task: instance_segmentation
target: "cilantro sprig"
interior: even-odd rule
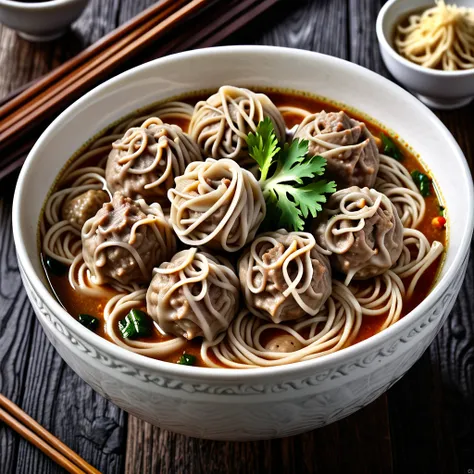
[[[258,164],[261,172],[260,183],[267,206],[267,219],[278,219],[280,227],[284,227],[290,230],[299,231],[304,230],[305,220],[310,215],[315,218],[318,212],[322,211],[322,206],[327,200],[326,195],[334,193],[336,189],[335,181],[316,179],[324,174],[326,166],[326,160],[320,156],[309,156],[308,151],[309,142],[305,140],[293,140],[291,144],[286,143],[282,150],[279,145],[272,122],[269,118],[265,118],[258,126],[255,133],[249,133],[247,140],[250,155]]]

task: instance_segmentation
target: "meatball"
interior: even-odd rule
[[[62,218],[69,221],[75,227],[81,228],[88,219],[95,215],[102,205],[110,200],[108,194],[102,190],[88,190],[88,191],[77,196],[71,199],[64,204],[62,208]]]
[[[166,333],[184,337],[190,340],[196,337],[200,336],[209,341],[213,341],[221,332],[225,331],[238,311],[239,297],[239,281],[230,264],[224,260],[199,251],[195,247],[178,253],[168,262],[163,263],[155,270],[155,274],[147,292],[147,312]]]
[[[331,271],[327,258],[319,251],[313,235],[303,232],[288,232],[282,229],[276,232],[265,233],[258,236],[240,259],[238,265],[240,282],[247,307],[253,314],[277,323],[285,321],[298,319],[307,314],[316,315],[332,292]]]
[[[374,189],[364,188],[354,186],[339,191],[332,195],[325,206],[325,211],[316,222],[315,231],[316,239],[321,246],[331,252],[330,260],[333,267],[347,276],[346,285],[353,279],[367,279],[382,274],[395,264],[403,250],[403,226],[395,208],[389,198]]]
[[[374,138],[364,123],[350,118],[344,111],[327,113],[324,111],[307,116],[295,132],[295,138],[309,140],[309,153],[313,155],[320,155],[327,160],[326,172],[329,177],[335,180],[339,188],[343,188],[355,185],[373,187],[378,173],[380,159],[378,149]]]
[[[204,162],[196,162],[189,164],[183,175],[175,179],[175,188],[169,190],[168,197],[171,202],[170,221],[176,234],[183,243],[192,246],[201,246],[231,252],[237,251],[254,238],[258,228],[263,220],[266,212],[265,201],[259,184],[253,175],[248,171],[241,168],[235,161],[227,159],[216,160],[208,159]]]
[[[163,123],[160,119],[154,117],[146,120],[141,127],[130,128],[122,137],[114,142],[106,165],[106,178],[108,185],[112,192],[119,191],[125,196],[135,199],[144,198],[148,203],[157,202],[164,208],[170,207],[166,196],[167,190],[173,185],[175,177],[181,175],[189,163],[201,159],[200,150],[195,142],[177,126]]]
[[[248,154],[248,149],[246,139],[248,134],[255,131],[257,126],[265,117],[269,117],[273,123],[277,137],[280,142],[284,141],[286,128],[284,120],[278,109],[266,95],[255,93],[247,89],[229,86],[222,86],[217,93],[211,96],[205,101],[197,102],[190,126],[189,132],[196,141],[205,156],[217,159],[224,158],[230,158],[235,160],[243,166],[250,164],[255,164]]]
[[[90,218],[83,226],[81,235],[83,248],[83,258],[91,274],[93,282],[99,285],[109,283],[121,285],[138,284],[146,284],[151,280],[153,268],[169,258],[175,251],[176,243],[171,227],[165,217],[159,204],[153,204],[149,206],[142,200],[135,201],[117,192],[113,196],[112,202],[104,204],[94,217]]]

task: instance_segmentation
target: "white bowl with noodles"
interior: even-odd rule
[[[416,362],[433,340],[449,314],[462,284],[468,261],[474,218],[474,198],[472,178],[461,150],[450,133],[431,111],[403,89],[373,72],[343,60],[311,52],[274,47],[236,46],[186,52],[150,62],[124,73],[96,88],[72,105],[53,122],[35,144],[20,174],[13,205],[13,226],[20,271],[33,308],[50,341],[70,367],[96,391],[130,413],[163,428],[196,437],[225,440],[252,440],[288,436],[320,427],[347,416],[373,401],[391,386]],[[431,172],[448,210],[449,242],[440,276],[433,290],[418,307],[387,329],[362,342],[320,358],[283,366],[244,370],[191,367],[164,362],[135,354],[113,344],[90,331],[64,310],[53,295],[40,263],[37,238],[38,221],[46,195],[53,184],[57,172],[81,145],[107,126],[132,111],[159,100],[198,90],[216,88],[225,83],[302,91],[346,104],[349,110],[358,110],[394,131],[415,150]]]
[[[394,47],[394,33],[397,25],[408,13],[434,6],[434,2],[429,0],[388,0],[379,12],[376,24],[376,31],[382,57],[388,69],[395,78],[399,82],[415,94],[420,100],[431,108],[448,110],[460,108],[469,104],[474,97],[474,69],[451,71],[432,69],[418,65],[401,56]],[[459,6],[474,8],[474,0],[460,0],[455,3]]]

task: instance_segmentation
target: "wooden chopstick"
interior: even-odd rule
[[[207,4],[207,9],[203,9],[201,15],[206,15],[206,24],[203,26],[198,17],[187,22],[184,26],[183,32],[170,38],[170,34],[166,37],[161,46],[154,50],[152,54],[141,55],[138,59],[142,62],[168,54],[198,47],[211,46],[215,45],[244,25],[251,22],[256,16],[278,2],[278,0],[233,0],[226,2],[217,2],[216,8],[210,8],[211,3]],[[3,158],[0,162],[0,179],[7,175],[23,164],[27,153],[37,138],[38,134],[29,134],[27,139],[22,141],[22,145],[6,151]],[[73,100],[72,96],[69,101]]]
[[[18,433],[37,447],[44,453],[69,472],[75,474],[99,474],[101,473],[82,458],[28,415],[15,404],[0,393],[0,420],[4,422]]]
[[[33,99],[39,94],[70,72],[75,70],[82,64],[97,56],[103,51],[114,45],[119,41],[135,31],[142,25],[155,18],[159,20],[163,15],[163,11],[169,14],[182,6],[185,1],[169,0],[161,0],[156,3],[100,39],[43,77],[34,82],[21,87],[10,94],[16,98],[8,102],[4,99],[0,99],[0,105],[7,104],[0,109],[0,119],[2,119],[18,109],[25,103]]]
[[[56,97],[63,92],[67,93],[74,84],[81,84],[80,80],[87,75],[89,79],[98,79],[108,72],[107,66],[112,66],[116,60],[126,59],[129,52],[136,52],[147,45],[142,39],[151,31],[158,36],[164,33],[166,29],[180,22],[208,0],[173,0],[172,4],[165,3],[165,7],[157,13],[153,11],[150,19],[139,26],[123,38],[119,39],[103,50],[62,77],[49,83],[42,91],[38,90],[33,93],[29,90],[20,96],[26,96],[26,102],[3,119],[0,123],[0,132],[4,132],[20,121],[24,124],[24,119],[31,120],[32,109],[36,110]],[[4,136],[0,133],[0,141],[5,140]],[[12,109],[10,103],[7,108]],[[19,96],[15,101],[20,101]],[[35,89],[39,88],[38,84]]]

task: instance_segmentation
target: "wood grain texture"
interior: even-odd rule
[[[199,440],[161,430],[130,416],[126,468],[126,474],[142,473],[211,474],[285,473],[289,474],[354,472],[371,474],[391,472],[390,437],[383,435],[387,428],[387,410],[385,397],[380,397],[375,403],[346,419],[325,428],[293,437],[267,441],[234,443]]]
[[[474,322],[474,261],[470,261],[467,277],[452,313],[433,344],[416,365],[386,394],[364,409],[346,419],[322,429],[287,439],[247,443],[228,443],[196,440],[161,430],[135,418],[126,415],[94,392],[65,365],[46,339],[33,314],[20,281],[14,251],[11,230],[11,205],[15,180],[15,176],[0,182],[0,390],[87,460],[105,473],[261,473],[265,472],[312,473],[465,473],[474,468]],[[389,77],[380,57],[373,27],[378,10],[385,0],[281,0],[278,6],[227,40],[226,44],[273,44],[317,51],[348,59]],[[85,12],[65,38],[49,44],[34,45],[20,39],[7,28],[0,27],[0,96],[49,70],[151,4],[153,0],[92,0]],[[21,473],[60,473],[61,469],[10,430],[0,425],[0,474]],[[472,167],[474,155],[474,104],[459,111],[438,113],[458,141]]]

